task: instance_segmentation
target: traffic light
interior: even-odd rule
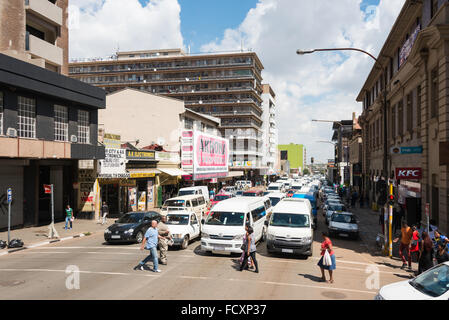
[[[391,206],[395,205],[394,204],[394,195],[390,194],[392,195],[389,195],[388,200],[389,198],[388,204]]]
[[[315,163],[314,162],[314,157],[311,157],[311,164]]]

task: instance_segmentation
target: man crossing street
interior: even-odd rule
[[[163,265],[167,265],[167,257],[168,245],[170,238],[171,240],[170,232],[167,225],[166,224],[167,220],[166,216],[162,216],[161,220],[158,224],[159,243],[160,253],[160,263]]]

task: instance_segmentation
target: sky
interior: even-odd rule
[[[361,48],[377,56],[387,36],[403,5],[406,0],[195,0],[70,0],[69,15],[69,53],[71,58],[106,57],[117,51],[181,48],[192,53],[230,51],[243,49],[255,51],[264,65],[263,82],[271,85],[276,94],[277,120],[280,144],[295,143],[306,145],[308,160],[313,156],[316,162],[325,162],[333,157],[333,145],[319,141],[331,141],[333,124],[312,122],[311,119],[338,120],[352,119],[352,112],[359,116],[363,107],[355,100],[373,65],[373,60],[360,52],[322,52],[301,56],[296,55],[296,49],[348,47]]]

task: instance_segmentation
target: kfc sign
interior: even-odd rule
[[[396,179],[399,180],[418,180],[422,178],[422,169],[420,168],[396,168]]]

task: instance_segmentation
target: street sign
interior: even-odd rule
[[[44,185],[44,190],[46,194],[51,194],[52,192],[51,193],[52,186],[50,185]]]
[[[7,190],[7,202],[10,203],[12,202],[12,190],[13,189],[9,188]]]

